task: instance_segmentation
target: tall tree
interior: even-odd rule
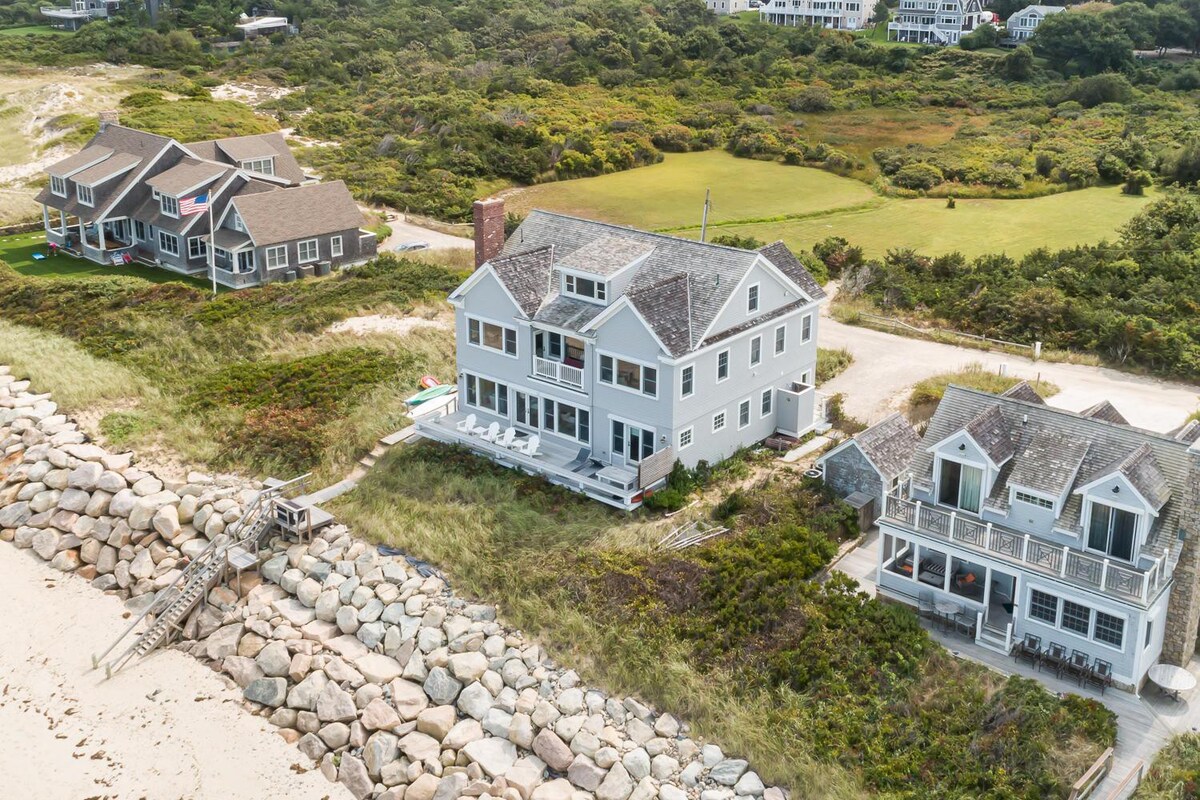
[[[1102,15],[1069,12],[1051,16],[1044,20],[1032,38],[1032,44],[1036,52],[1046,58],[1055,70],[1072,75],[1092,75],[1107,71],[1125,71],[1133,66],[1133,43],[1127,35]],[[1195,1],[1200,7],[1200,0]]]

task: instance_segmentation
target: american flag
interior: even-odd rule
[[[181,216],[186,216],[204,212],[208,209],[208,194],[206,193],[194,197],[181,200],[179,204],[179,211]]]

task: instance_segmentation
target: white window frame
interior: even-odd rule
[[[564,273],[563,280],[563,294],[590,302],[603,304],[607,302],[607,282],[597,276],[591,275],[580,275],[573,273]],[[577,291],[577,287],[580,280],[592,282],[593,286],[593,294],[587,294]]]
[[[727,417],[725,409],[712,414],[712,433],[716,433],[722,430],[726,427]]]
[[[1014,488],[1013,491],[1013,501],[1034,507],[1049,510],[1054,510],[1056,504],[1051,500],[1023,490]]]
[[[801,344],[811,341],[812,337],[813,321],[813,315],[810,313],[803,316],[801,320]]]
[[[489,319],[472,315],[467,315],[467,342],[469,346],[515,359],[519,358],[520,350],[520,335],[517,328]],[[495,348],[485,343],[484,326],[492,326],[501,330],[501,348]],[[512,333],[513,352],[508,352],[509,333]],[[477,327],[477,334],[472,331],[473,325]],[[472,340],[473,335],[477,341]]]
[[[92,187],[76,183],[77,193],[77,198],[78,202],[89,207],[94,207],[94,195]]]
[[[761,334],[751,338],[749,342],[748,363],[751,368],[758,366],[762,363],[762,338]]]
[[[752,412],[751,398],[745,398],[738,403],[738,411],[737,428],[739,431],[749,427],[753,419]]]
[[[958,505],[953,506],[957,511],[977,516],[981,513],[988,494],[987,490],[988,484],[989,472],[986,465],[968,460],[948,457],[938,452],[935,459],[936,469],[935,492],[934,496],[938,504],[940,504],[943,463],[952,462],[958,464],[960,469],[960,475],[959,492],[955,502],[961,502],[962,494],[961,471],[964,467],[980,470],[981,474],[981,483],[979,503],[979,508],[975,510],[964,508]]]
[[[694,444],[694,426],[689,426],[679,432],[678,439],[678,450],[682,451]]]
[[[601,365],[597,373],[597,381],[612,388],[645,397],[658,398],[658,392],[659,378],[661,371],[658,365],[625,357],[606,351],[597,351],[597,363]],[[626,386],[618,382],[616,377],[619,372],[619,361],[638,368],[638,389]],[[602,362],[606,358],[611,360],[611,380],[605,380]],[[654,371],[653,391],[647,391],[646,369]]]
[[[692,396],[695,390],[695,371],[694,364],[690,364],[683,366],[680,370],[680,399],[682,400]],[[687,386],[690,382],[690,388]]]
[[[160,194],[159,200],[160,204],[160,210],[163,215],[176,219],[180,218],[178,198],[165,194]]]
[[[303,264],[319,261],[319,241],[316,237],[310,239],[302,240],[297,242],[298,256],[298,264]],[[312,257],[305,258],[304,252],[305,248],[311,245],[312,249]]]
[[[188,255],[189,259],[207,258],[207,244],[200,236],[188,237]]]
[[[134,240],[141,242],[149,241],[149,232],[147,224],[140,220],[133,220],[132,233]]]
[[[761,291],[759,283],[752,283],[747,288],[747,314],[757,314],[761,306]]]
[[[773,396],[774,388],[766,388],[760,394],[760,418],[765,418],[769,416],[773,413]]]
[[[463,401],[466,406],[479,409],[484,412],[505,418],[511,419],[512,406],[510,393],[512,389],[511,385],[504,381],[475,373],[468,373],[464,374],[464,385],[465,391]],[[491,409],[479,403],[480,398],[479,381],[489,381],[496,385],[496,409]],[[473,403],[470,399],[472,393],[470,387],[472,380],[475,384],[475,398]],[[502,404],[504,406],[503,410],[499,409]],[[503,386],[504,392],[500,391]]]
[[[1085,494],[1084,499],[1083,517],[1084,521],[1081,542],[1085,550],[1122,563],[1136,563],[1139,557],[1146,526],[1147,515],[1144,508],[1112,501],[1108,498],[1098,499]],[[1132,514],[1135,519],[1132,553],[1128,560],[1104,550],[1100,550],[1090,546],[1090,536],[1093,512],[1097,504]],[[1108,549],[1112,547],[1112,529],[1110,520],[1108,538]]]
[[[234,230],[244,233],[246,231],[244,221],[235,208],[232,212],[232,223]]]
[[[1130,620],[1128,616],[1079,601],[1068,596],[1036,586],[1028,586],[1025,595],[1028,603],[1026,617],[1031,621],[1060,631],[1066,635],[1079,638],[1117,653],[1125,653],[1125,644],[1129,642]],[[1122,621],[1122,641],[1120,646],[1096,637],[1096,629],[1097,619],[1100,614]],[[1063,625],[1066,601],[1089,610],[1088,632],[1084,634]],[[1033,615],[1033,594],[1034,590],[1056,600],[1055,620],[1051,622]]]
[[[178,257],[180,254],[179,237],[174,234],[160,229],[158,232],[158,248],[160,252],[173,256]],[[168,241],[172,243],[173,250],[165,246]]]
[[[265,175],[274,176],[273,161],[274,157],[265,157],[267,158],[252,159],[241,162],[240,167],[246,171]]]
[[[268,270],[275,270],[287,268],[289,266],[288,255],[288,249],[286,245],[276,245],[265,248],[265,262]],[[278,254],[282,250],[282,263],[279,263]]]
[[[342,257],[344,253],[343,244],[343,237],[340,235],[335,235],[330,238],[330,258]]]
[[[67,183],[66,179],[62,177],[50,175],[50,190],[53,195],[64,198],[68,197]]]
[[[721,383],[729,379],[730,371],[730,350],[727,348],[716,353],[716,383]],[[721,376],[721,368],[722,358],[724,358],[725,366],[724,365],[725,375]]]
[[[774,333],[774,355],[777,356],[786,353],[786,342],[787,324],[776,326]]]

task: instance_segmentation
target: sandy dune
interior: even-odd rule
[[[295,748],[285,743],[266,721],[243,710],[240,693],[204,665],[177,651],[163,651],[104,682],[102,673],[90,672],[90,653],[102,651],[125,626],[121,601],[96,591],[76,577],[61,575],[9,544],[0,544],[0,605],[9,612],[0,628],[0,729],[6,733],[6,746],[0,749],[0,775],[4,776],[4,796],[32,800],[176,800],[260,800],[266,796],[302,800],[349,798],[342,786],[328,783]]]

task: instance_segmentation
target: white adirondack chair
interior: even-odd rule
[[[475,414],[471,413],[456,425],[456,429],[460,432],[469,433],[473,432],[476,424],[477,418]]]
[[[523,441],[515,444],[514,448],[524,455],[531,457],[539,455],[540,436],[535,433]]]
[[[492,422],[482,434],[480,438],[488,442],[495,442],[500,433],[500,427],[498,422]]]
[[[507,427],[495,443],[502,447],[507,448],[512,447],[515,438],[516,430],[514,427]]]

